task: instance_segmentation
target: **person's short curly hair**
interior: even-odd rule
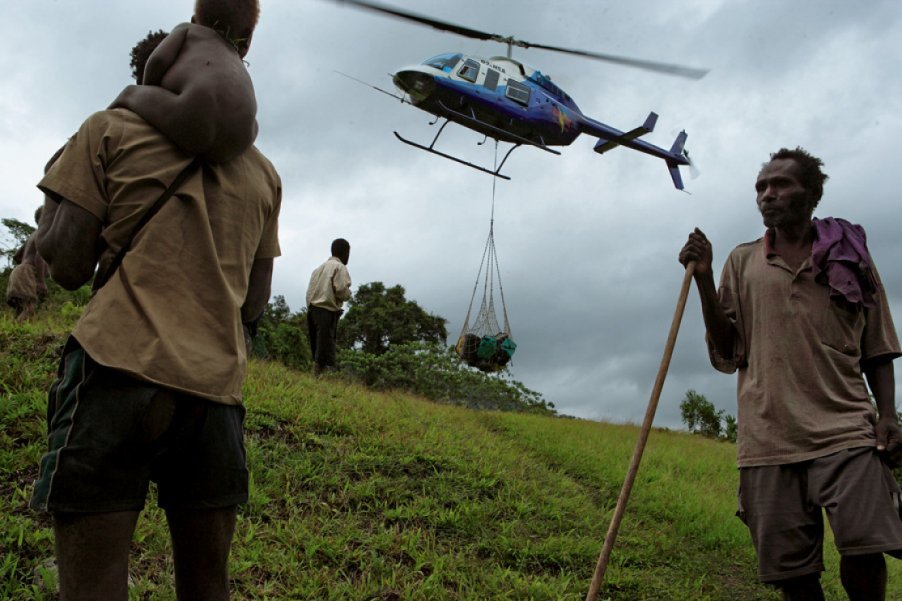
[[[148,59],[153,51],[168,34],[168,33],[162,30],[155,31],[149,31],[146,37],[138,42],[131,51],[130,56],[130,65],[132,69],[132,76],[139,85],[142,81],[145,67]]]
[[[215,30],[227,40],[237,46],[241,46],[253,32],[259,19],[259,0],[196,0],[194,12],[195,22]]]
[[[349,258],[350,248],[349,242],[345,239],[341,238],[336,238],[331,244],[330,250],[332,255],[342,260],[346,265]]]
[[[829,176],[822,171],[823,161],[819,158],[812,155],[801,147],[797,147],[793,150],[783,148],[771,154],[771,160],[789,159],[794,161],[798,165],[800,177],[800,182],[804,188],[812,192],[815,208],[822,197],[824,184]]]

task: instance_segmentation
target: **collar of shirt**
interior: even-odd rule
[[[774,228],[768,228],[763,236],[764,240],[764,252],[766,257],[779,256],[781,255],[775,248],[774,244],[775,232]],[[816,228],[813,228],[815,219],[812,223],[812,229],[814,229],[814,237],[817,241],[818,234]]]

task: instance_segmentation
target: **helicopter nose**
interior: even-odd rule
[[[411,95],[415,100],[424,98],[430,95],[434,90],[436,86],[433,75],[416,69],[404,69],[394,74],[393,79],[394,84],[403,91]]]

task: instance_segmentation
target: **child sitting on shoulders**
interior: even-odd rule
[[[259,15],[259,0],[196,0],[194,15],[189,23],[180,24],[161,42],[149,57],[140,84],[127,86],[112,104],[111,108],[122,107],[133,111],[164,134],[183,150],[213,163],[225,162],[241,154],[252,145],[257,135],[256,102],[252,81],[242,60],[247,53]]]

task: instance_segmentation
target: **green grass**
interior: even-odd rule
[[[247,409],[246,442],[252,481],[249,504],[241,508],[231,560],[234,599],[436,600],[481,599],[583,600],[639,433],[636,427],[523,414],[476,411],[433,403],[404,394],[379,394],[337,379],[316,379],[272,363],[252,362],[245,389]],[[653,431],[613,552],[600,600],[776,600],[776,593],[756,583],[754,557],[745,527],[735,517],[735,446],[679,432]],[[66,320],[43,320],[37,325],[14,324],[5,313],[0,323],[0,600],[53,599],[54,573],[45,563],[54,555],[49,519],[26,508],[44,442],[45,391],[51,382]],[[138,527],[133,546],[131,599],[173,600],[172,567],[164,518],[151,499]],[[845,599],[838,582],[837,557],[831,546],[824,582],[828,600]],[[902,570],[890,562],[891,598],[902,598]]]

